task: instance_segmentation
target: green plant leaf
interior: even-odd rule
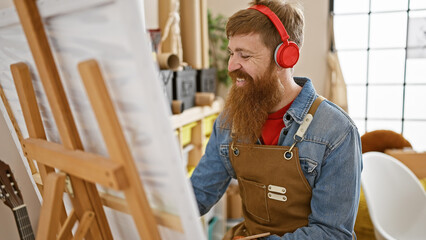
[[[227,19],[228,18],[221,14],[214,16],[213,15],[210,9],[208,9],[208,19],[209,43],[209,49],[210,57],[209,55],[210,63],[211,67],[215,67],[217,70],[217,75],[218,81],[228,86],[230,85],[232,81],[228,75],[227,66],[228,59],[229,59],[227,51],[228,44],[228,40],[226,36],[225,30]]]

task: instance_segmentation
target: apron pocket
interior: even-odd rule
[[[266,185],[256,182],[244,179],[240,177],[238,182],[241,184],[242,196],[243,201],[247,212],[256,217],[265,221],[269,222],[270,220],[267,203]]]

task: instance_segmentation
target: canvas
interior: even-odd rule
[[[89,59],[94,59],[98,61],[122,128],[134,159],[148,199],[152,208],[161,210],[180,217],[184,233],[180,233],[159,225],[161,239],[205,239],[191,186],[187,177],[181,157],[178,143],[173,133],[170,120],[170,110],[162,92],[157,68],[151,55],[148,37],[144,27],[143,16],[143,2],[135,0],[108,0],[76,1],[66,0],[54,1],[38,1],[39,8],[58,69],[85,151],[96,153],[107,156],[107,151],[77,68],[79,62]],[[29,65],[37,98],[48,140],[60,143],[60,138],[24,34],[14,8],[0,10],[0,82],[24,138],[28,137],[27,131],[10,70],[10,64],[24,62]],[[119,239],[137,239],[138,234],[131,216],[105,207],[107,216],[114,238]],[[3,103],[0,107],[19,150],[20,145]],[[123,194],[107,189],[99,189],[119,196]],[[21,151],[22,160],[26,162]]]

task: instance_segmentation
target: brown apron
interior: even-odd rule
[[[295,145],[299,142],[303,141],[303,137],[310,123],[317,108],[324,98],[317,97],[294,137],[294,142],[292,146],[278,146],[236,143],[234,137],[229,150],[230,160],[238,179],[243,211],[244,221],[230,229],[223,238],[225,240],[231,240],[237,236],[248,236],[260,234],[268,232],[272,235],[275,234],[281,236],[289,232],[293,232],[300,227],[307,226],[308,222],[308,217],[311,212],[310,203],[312,194],[311,188],[304,175],[301,169],[299,158],[298,149]]]

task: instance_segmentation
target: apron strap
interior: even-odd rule
[[[292,145],[290,147],[284,154],[284,158],[287,160],[291,160],[293,157],[293,153],[292,151],[296,144],[303,141],[304,140],[304,136],[309,126],[313,119],[313,117],[317,109],[321,103],[325,98],[319,95],[318,95],[314,102],[312,104],[308,112],[305,116],[301,124],[293,137],[294,141]]]
[[[325,98],[319,95],[317,97],[311,106],[311,108],[310,108],[308,113],[312,115],[313,117],[318,107]]]
[[[304,135],[313,119],[313,117],[318,107],[325,98],[321,96],[318,96],[312,104],[308,112],[305,116],[297,131],[294,136],[294,140],[297,142],[299,142],[303,141]]]

